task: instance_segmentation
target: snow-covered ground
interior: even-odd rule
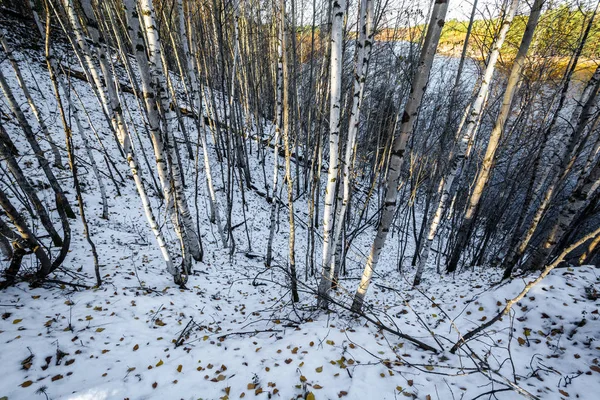
[[[453,356],[448,350],[460,336],[497,313],[508,299],[519,293],[530,277],[495,286],[500,277],[498,271],[478,268],[453,276],[440,276],[429,270],[419,291],[408,284],[414,271],[408,267],[397,273],[398,237],[390,237],[368,298],[371,313],[386,326],[412,336],[438,349],[437,353],[426,351],[335,306],[336,313],[325,313],[315,308],[316,277],[305,280],[304,256],[308,237],[305,225],[308,213],[305,197],[297,200],[297,256],[302,293],[299,304],[291,305],[286,276],[279,267],[265,269],[262,257],[268,235],[268,205],[265,199],[252,191],[245,193],[249,241],[242,225],[235,230],[236,250],[221,249],[214,226],[207,222],[204,179],[200,179],[200,223],[205,253],[204,263],[197,263],[184,291],[172,283],[148,227],[126,164],[119,157],[93,95],[85,82],[73,81],[99,133],[125,180],[119,197],[107,175],[103,177],[109,190],[109,220],[102,220],[100,198],[91,169],[85,167],[85,154],[77,134],[85,201],[93,239],[98,249],[104,283],[100,288],[86,289],[50,284],[33,290],[24,283],[0,292],[0,399],[231,399],[235,398],[328,399],[394,399],[406,397],[429,399],[517,398],[521,395],[506,384],[512,382],[534,396],[545,399],[571,398],[596,399],[600,390],[600,344],[599,300],[600,278],[595,267],[556,270],[513,309],[513,313]],[[27,82],[59,146],[64,140],[48,76],[39,52],[30,49],[17,53]],[[93,286],[93,262],[79,222],[73,221],[72,249],[57,279]],[[335,296],[340,303],[349,305],[374,233],[369,230],[357,238],[349,254],[348,273]],[[282,266],[287,262],[287,211],[281,208],[275,246],[275,261]],[[20,162],[34,182],[44,180],[31,155],[25,152]],[[24,138],[12,121],[2,121],[20,149],[26,149]],[[194,198],[192,179],[195,162],[184,157],[190,205]],[[26,106],[7,61],[0,63],[25,111]],[[76,204],[68,170],[58,172],[72,204]],[[221,206],[225,205],[218,163],[210,149]],[[233,226],[244,219],[240,193],[236,193]],[[140,127],[141,120],[133,97],[126,98],[133,121]],[[262,168],[253,155],[253,177],[261,188]],[[98,142],[94,142],[96,161],[105,166]],[[40,196],[51,206],[51,192],[40,188]],[[272,153],[266,160],[267,181],[272,173]],[[69,54],[62,63],[77,65]],[[175,238],[164,229],[174,250]],[[160,202],[153,197],[153,209],[159,210]],[[192,120],[185,121],[195,138]],[[143,144],[152,158],[147,137]],[[167,225],[162,210],[159,220]]]

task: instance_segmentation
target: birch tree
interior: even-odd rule
[[[535,0],[522,38],[521,43],[512,67],[504,93],[500,110],[490,136],[482,164],[480,168],[471,194],[469,198],[467,209],[458,232],[456,242],[447,263],[447,272],[455,271],[462,253],[472,233],[476,212],[484,190],[490,177],[497,149],[512,107],[512,102],[518,87],[526,56],[533,38],[534,31],[538,23],[542,7],[545,0]]]
[[[450,198],[452,187],[468,156],[470,145],[474,142],[479,121],[487,98],[497,62],[503,45],[519,4],[519,0],[512,0],[509,6],[499,32],[492,46],[477,95],[473,103],[465,109],[466,121],[463,132],[460,126],[456,136],[460,137],[457,150],[453,152],[449,169],[446,175],[440,182],[438,192],[440,192],[438,203],[431,219],[426,240],[422,249],[413,284],[419,286],[423,272],[429,258],[429,253]]]
[[[128,27],[140,73],[140,80],[142,84],[142,90],[148,118],[148,126],[155,156],[157,170],[162,190],[163,196],[167,205],[167,213],[174,212],[168,208],[172,206],[170,178],[168,170],[167,157],[160,128],[160,118],[158,106],[157,96],[154,89],[155,85],[152,80],[150,73],[145,47],[145,43],[143,38],[135,0],[124,0],[125,10],[128,23]],[[173,276],[176,283],[183,283],[178,269],[173,265],[167,245],[155,235],[158,241],[163,243],[160,247],[167,266],[167,271]]]
[[[435,0],[416,71],[412,81],[410,94],[400,120],[399,134],[395,137],[392,146],[386,182],[384,202],[382,212],[377,229],[377,234],[374,241],[359,285],[354,296],[352,311],[360,312],[374,272],[391,226],[397,203],[398,187],[401,169],[408,140],[412,134],[424,94],[426,90],[433,61],[436,52],[448,7],[448,0]]]
[[[198,130],[198,136],[200,140],[203,153],[205,176],[209,198],[210,212],[209,220],[217,225],[217,229],[224,246],[226,246],[226,240],[224,236],[219,210],[219,207],[214,187],[206,137],[206,129],[203,108],[203,98],[204,92],[201,86],[196,73],[196,67],[194,61],[194,57],[190,49],[195,48],[195,44],[192,40],[194,35],[188,35],[186,24],[186,13],[183,0],[178,0],[179,16],[179,27],[181,38],[190,84],[191,97],[196,111],[196,126]]]
[[[330,267],[331,254],[333,250],[332,239],[334,217],[334,202],[336,198],[336,188],[339,170],[339,145],[342,80],[343,36],[343,26],[346,7],[346,0],[332,0],[332,22],[330,48],[330,101],[329,124],[329,163],[324,201],[323,222],[323,250],[321,276],[319,287],[319,301],[322,308],[326,306],[325,296],[331,284],[331,277],[328,271]]]
[[[347,140],[342,170],[343,195],[335,217],[335,228],[331,243],[327,248],[327,252],[324,256],[323,268],[329,267],[329,275],[323,283],[321,297],[326,301],[326,295],[331,285],[338,277],[340,264],[333,261],[333,254],[340,238],[351,193],[351,173],[356,152],[356,137],[358,131],[366,76],[373,44],[373,26],[374,0],[361,0],[359,14],[359,33],[357,45],[357,53],[354,74],[352,106],[347,136]]]
[[[299,302],[299,297],[297,287],[297,282],[295,248],[295,227],[294,204],[293,181],[291,169],[291,146],[290,133],[289,78],[288,59],[286,49],[287,38],[286,31],[286,5],[285,0],[280,0],[280,22],[282,33],[281,42],[283,51],[282,54],[282,65],[283,69],[282,78],[283,94],[283,135],[285,150],[285,169],[286,173],[285,177],[287,184],[289,224],[289,251],[288,256],[290,272],[292,302]]]
[[[270,216],[270,223],[269,236],[267,245],[266,266],[270,268],[272,260],[272,245],[274,237],[276,225],[276,213],[278,202],[277,193],[279,170],[279,143],[281,139],[281,134],[283,123],[283,54],[284,51],[283,44],[284,27],[281,18],[277,18],[277,58],[276,81],[275,118],[275,129],[273,159],[273,184],[271,193]]]
[[[161,61],[161,44],[154,16],[154,8],[151,0],[140,0],[140,10],[143,22],[142,26],[146,38],[150,73],[156,85],[157,95],[166,125],[163,134],[167,154],[174,162],[169,163],[172,170],[173,199],[181,220],[181,225],[175,223],[176,227],[180,230],[179,234],[182,238],[182,247],[189,246],[189,251],[196,261],[201,259],[198,236],[193,223],[184,190],[182,179],[182,173],[176,160],[178,156],[175,152],[175,142],[178,123],[173,109],[177,106],[170,101],[167,88],[166,75],[169,69]],[[163,187],[163,191],[169,191],[170,187]]]
[[[180,284],[182,280],[177,269],[174,265],[169,249],[160,226],[157,221],[144,182],[142,175],[142,171],[139,165],[136,154],[134,143],[131,136],[131,130],[124,126],[130,146],[126,146],[122,143],[123,148],[128,150],[126,155],[128,164],[139,196],[141,201],[144,212],[149,226],[154,236],[166,266],[167,271],[174,276],[175,283]],[[135,129],[132,123],[131,129]],[[116,95],[119,96],[118,89]]]

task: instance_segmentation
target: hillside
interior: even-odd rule
[[[287,6],[213,3],[139,1],[50,1],[43,7],[32,3],[30,13],[1,12],[0,87],[0,245],[0,344],[0,400],[31,399],[358,399],[594,399],[600,390],[600,276],[597,264],[600,233],[600,80],[577,78],[572,86],[524,79],[512,98],[506,72],[494,73],[469,60],[457,80],[458,60],[444,47],[379,42],[366,54],[364,39],[358,47],[322,38],[311,52],[306,37],[295,49],[291,34],[285,35]],[[540,209],[544,212],[521,254],[512,254]],[[469,230],[454,270],[448,267],[466,226]],[[459,24],[448,23],[441,42],[454,42]],[[481,198],[470,226],[469,208],[479,187]],[[519,46],[521,20],[506,42]],[[353,69],[361,57],[371,57],[369,67]],[[489,179],[478,187],[481,171],[491,170]],[[341,36],[342,15],[334,13],[335,23]],[[496,154],[487,154],[497,130]],[[384,239],[375,262],[373,255],[383,231]],[[584,58],[597,57],[590,46]]]

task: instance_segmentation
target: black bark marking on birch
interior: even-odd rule
[[[410,121],[410,114],[409,116],[408,112],[404,111],[403,114],[401,121],[402,123],[406,123]]]

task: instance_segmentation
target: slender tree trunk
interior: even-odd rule
[[[338,250],[342,229],[344,225],[346,212],[351,194],[351,174],[353,170],[353,162],[356,151],[356,142],[365,83],[373,42],[373,28],[374,0],[362,0],[360,4],[359,31],[359,39],[357,45],[357,56],[354,74],[354,89],[347,141],[343,163],[342,172],[343,197],[338,196],[338,203],[335,228],[332,240],[324,260],[324,266],[330,266],[329,277],[323,284],[323,289],[330,289],[324,285],[337,281],[341,260],[335,261],[334,252],[340,257],[342,256]],[[327,298],[327,292],[321,294],[325,302]]]
[[[493,127],[481,167],[478,173],[474,187],[468,203],[468,207],[458,232],[456,241],[447,265],[447,272],[454,272],[457,268],[462,253],[472,233],[475,221],[475,213],[478,208],[481,197],[489,179],[494,162],[496,151],[511,109],[512,101],[517,90],[527,53],[533,38],[533,35],[539,19],[544,0],[535,0],[527,24],[517,55],[514,61],[504,94],[500,112]]]
[[[280,0],[280,14],[282,34],[282,45],[283,51],[282,55],[283,79],[283,137],[285,149],[285,168],[286,174],[285,179],[287,183],[289,223],[289,254],[288,254],[290,273],[292,301],[298,303],[299,297],[297,287],[297,278],[295,256],[295,228],[294,205],[293,200],[294,194],[291,164],[290,118],[289,95],[289,67],[287,59],[286,42],[287,42],[286,25],[286,15],[285,0]]]
[[[166,65],[162,65],[161,54],[161,43],[156,25],[152,0],[140,0],[140,7],[145,35],[148,45],[148,57],[151,75],[158,89],[157,93],[161,111],[164,117],[166,130],[163,130],[163,135],[166,139],[165,143],[168,154],[174,162],[171,163],[173,192],[176,209],[179,213],[181,222],[180,229],[184,245],[189,247],[189,251],[196,261],[201,260],[198,235],[195,231],[193,220],[186,199],[182,177],[182,173],[177,162],[175,143],[178,123],[173,108],[177,107],[169,98],[168,94],[166,76],[169,72]]]
[[[63,91],[67,99],[69,108],[73,113],[73,117],[81,134],[84,135],[77,109],[74,105],[71,98],[69,88],[62,75],[60,75],[51,47],[50,42],[51,22],[49,9],[50,5],[47,3],[45,38],[45,48],[48,71],[53,85],[54,92],[65,134],[65,139],[69,165],[71,171],[83,227],[84,235],[90,247],[92,253],[94,264],[94,270],[96,278],[96,283],[98,287],[102,285],[98,256],[94,242],[92,241],[87,218],[85,212],[84,203],[79,180],[72,138],[72,131],[67,119],[67,116],[62,103],[60,89]],[[57,265],[52,265],[49,267],[40,269],[38,277],[45,277]],[[37,20],[39,29],[42,25]]]
[[[156,164],[163,195],[167,206],[167,213],[172,213],[172,201],[170,179],[168,171],[167,157],[160,129],[160,120],[157,97],[156,93],[154,89],[155,85],[151,78],[146,54],[146,50],[138,17],[138,13],[135,0],[124,0],[125,10],[128,23],[128,27],[140,73],[140,78],[142,85],[143,96],[145,103],[148,116],[148,123],[155,156],[156,160]],[[173,276],[175,283],[179,284],[183,283],[178,268],[174,267],[166,245],[161,248],[167,265],[167,271]]]
[[[398,187],[401,169],[408,140],[411,137],[418,113],[427,85],[431,68],[438,44],[442,28],[444,24],[448,5],[448,0],[435,0],[427,32],[411,87],[411,92],[402,115],[399,135],[394,140],[391,151],[391,157],[386,182],[386,191],[381,218],[378,224],[377,234],[373,244],[359,285],[355,294],[352,309],[356,312],[361,312],[366,293],[369,287],[371,279],[388,234],[396,208],[397,202]]]
[[[40,268],[37,273],[39,279],[43,279],[47,274],[46,272],[50,270],[51,266],[50,260],[37,238],[31,231],[27,225],[25,220],[18,212],[11,203],[5,192],[0,187],[0,205],[17,230],[26,246],[33,252],[40,263]],[[16,269],[18,273],[18,268],[13,267],[13,270]],[[22,255],[17,255],[20,256],[22,259]]]
[[[278,60],[276,76],[276,83],[275,132],[274,142],[273,161],[274,166],[273,173],[273,185],[271,193],[270,218],[270,228],[267,246],[266,263],[267,268],[271,266],[272,258],[272,245],[275,232],[276,222],[276,213],[278,200],[277,195],[277,191],[279,171],[279,144],[281,137],[281,133],[283,122],[283,51],[284,53],[283,42],[284,28],[280,18],[278,18],[277,48]]]
[[[324,308],[327,306],[326,294],[331,286],[330,261],[332,252],[334,213],[337,181],[339,173],[339,148],[341,100],[342,66],[343,53],[342,49],[343,41],[343,28],[346,5],[346,0],[332,0],[332,18],[330,68],[330,103],[329,126],[329,163],[324,202],[323,221],[323,251],[320,283],[318,291],[319,295],[319,305]]]
[[[439,198],[438,203],[430,223],[426,240],[422,248],[416,274],[412,285],[416,286],[420,284],[423,272],[428,260],[431,247],[451,196],[451,189],[468,156],[470,145],[475,139],[478,125],[489,91],[491,82],[500,53],[503,44],[518,7],[519,0],[512,0],[507,11],[502,25],[490,53],[477,96],[474,101],[465,111],[466,120],[463,132],[459,127],[457,134],[459,138],[458,148],[452,157],[447,175],[441,180],[438,188]]]
[[[191,95],[197,113],[196,126],[203,151],[203,155],[205,174],[209,199],[210,210],[209,219],[212,223],[216,223],[218,232],[224,246],[226,246],[226,240],[224,236],[218,206],[218,202],[214,188],[206,138],[206,128],[205,124],[202,99],[204,94],[196,74],[196,70],[194,62],[194,58],[190,50],[191,47],[198,51],[193,40],[193,35],[188,35],[185,22],[186,16],[183,0],[178,0],[180,33],[190,81]]]

